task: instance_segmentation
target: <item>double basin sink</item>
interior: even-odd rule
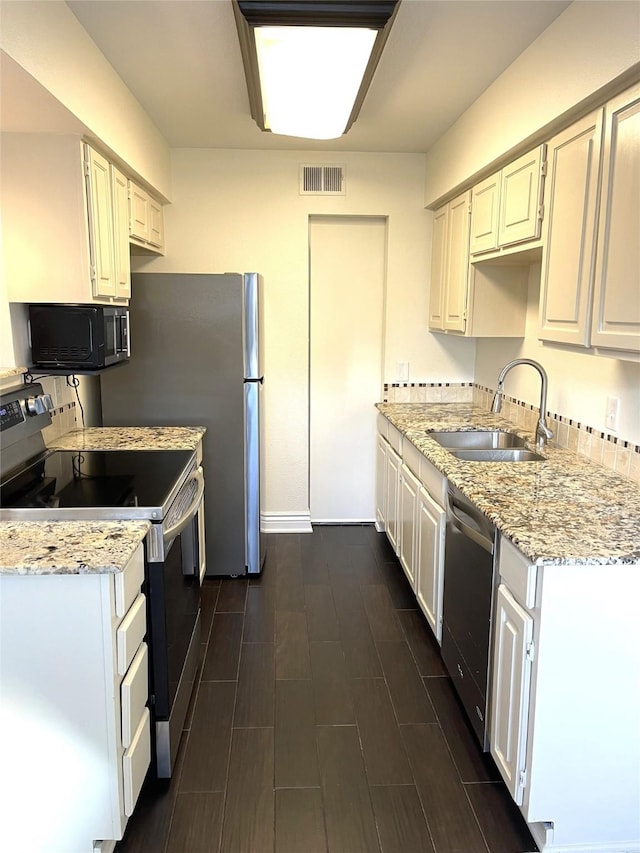
[[[474,430],[444,431],[428,430],[427,434],[458,459],[469,461],[496,462],[509,462],[544,461],[545,457],[527,447],[526,441],[515,433],[499,430]]]

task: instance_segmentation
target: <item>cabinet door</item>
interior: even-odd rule
[[[450,202],[448,220],[447,283],[445,301],[445,309],[444,326],[445,330],[464,332],[466,323],[466,308],[469,274],[469,242],[471,191],[467,191]]]
[[[87,206],[89,218],[89,237],[91,264],[92,291],[95,297],[114,297],[116,293],[116,277],[114,265],[113,221],[110,165],[107,160],[88,146],[84,146],[87,169]]]
[[[429,328],[439,330],[444,330],[444,304],[446,285],[447,259],[448,204],[434,212],[433,225],[429,311]]]
[[[386,490],[387,460],[387,452],[388,444],[382,436],[378,434],[377,438],[376,457],[376,522],[378,531],[385,531],[385,526],[386,512],[385,508]]]
[[[416,593],[419,604],[439,643],[442,639],[442,613],[444,552],[446,512],[429,494],[422,486],[418,495],[416,542]]]
[[[471,202],[470,255],[497,249],[498,244],[498,234],[500,202],[500,183],[501,173],[497,172],[473,188]]]
[[[539,238],[541,232],[543,176],[543,165],[546,146],[542,145],[502,169],[498,243],[502,246]]]
[[[415,590],[415,536],[418,494],[420,485],[417,479],[403,463],[401,467],[400,480],[398,522],[398,557],[413,590]]]
[[[545,219],[539,315],[539,339],[583,346],[589,346],[593,281],[595,272],[597,211],[603,117],[603,109],[592,113],[559,134],[548,144],[548,172],[545,189]]]
[[[163,213],[162,206],[154,199],[149,197],[148,203],[149,205],[149,231],[148,240],[151,245],[159,249],[164,249],[164,236]]]
[[[597,250],[592,345],[637,352],[640,351],[640,179],[640,85],[636,85],[605,105],[605,130],[601,195]]]
[[[127,178],[115,167],[111,166],[111,181],[113,216],[115,285],[115,295],[119,298],[129,299],[131,295],[129,242],[128,182]]]
[[[521,805],[526,781],[526,748],[531,672],[533,652],[533,618],[518,604],[505,586],[501,584],[498,589],[494,630],[490,751],[516,804]]]
[[[389,446],[387,450],[386,497],[385,503],[386,511],[386,530],[387,536],[397,555],[398,551],[398,512],[399,482],[401,462],[401,457]]]
[[[130,236],[147,242],[149,238],[149,198],[146,192],[129,180],[129,230]]]

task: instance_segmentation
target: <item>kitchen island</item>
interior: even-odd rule
[[[542,853],[637,853],[640,849],[640,647],[637,628],[640,593],[640,485],[552,443],[539,451],[545,459],[531,462],[482,462],[457,459],[427,433],[431,430],[502,430],[516,433],[531,443],[533,436],[504,418],[470,404],[379,404],[378,481],[387,479],[379,493],[387,502],[378,513],[378,527],[385,528],[435,634],[442,611],[446,502],[447,481],[459,489],[498,529],[495,563],[496,593],[493,600],[487,713],[490,752]]]

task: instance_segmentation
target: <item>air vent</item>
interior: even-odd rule
[[[306,195],[310,194],[317,195],[345,195],[345,174],[343,166],[333,165],[301,165],[300,170],[300,195]]]

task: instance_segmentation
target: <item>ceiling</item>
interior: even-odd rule
[[[303,140],[261,132],[251,118],[231,0],[68,0],[69,7],[154,122],[171,147],[407,152],[425,152],[514,59],[570,4],[553,0],[438,0],[403,0],[357,122],[343,138],[329,141]]]

